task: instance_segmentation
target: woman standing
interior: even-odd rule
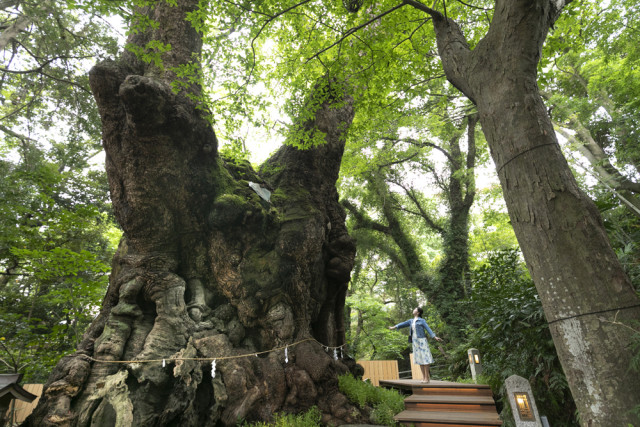
[[[414,318],[390,327],[388,329],[400,329],[406,327],[411,327],[410,331],[409,342],[412,342],[414,359],[414,364],[420,365],[423,378],[421,382],[430,383],[430,366],[433,362],[433,358],[426,337],[426,333],[437,341],[442,341],[442,339],[436,336],[429,327],[424,319],[422,318],[423,312],[422,308],[418,307],[413,310]]]

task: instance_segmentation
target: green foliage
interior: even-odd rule
[[[472,265],[477,259],[479,263],[483,263],[484,255],[493,251],[508,249],[519,246],[507,212],[504,200],[502,196],[502,190],[500,186],[495,184],[486,188],[480,189],[477,198],[477,203],[475,208],[478,213],[472,216],[472,230],[470,234],[470,252]]]
[[[299,414],[276,414],[273,422],[262,422],[243,424],[242,425],[248,427],[315,427],[321,424],[321,417],[322,415],[318,408],[314,406],[306,412]]]
[[[499,390],[505,416],[509,410],[503,385],[505,379],[514,374],[524,377],[530,381],[539,411],[561,425],[578,425],[573,416],[575,408],[564,373],[561,368],[537,292],[525,268],[518,250],[501,250],[489,254],[484,262],[472,272],[473,291],[467,305],[473,314],[474,323],[469,330],[468,341],[455,350],[451,370],[460,376],[467,365],[467,348],[478,348],[483,359],[483,374],[493,390]]]
[[[355,378],[349,374],[345,374],[339,377],[339,388],[350,400],[361,408],[365,408],[369,406],[373,407],[371,414],[371,420],[377,424],[393,426],[398,425],[392,417],[404,410],[404,396],[395,390],[376,387],[367,382]]]
[[[633,371],[640,373],[640,322],[634,322],[631,326],[627,325],[620,325],[626,327],[631,327],[634,332],[631,338],[630,347],[634,355],[632,357],[630,369]],[[638,417],[640,418],[640,402],[634,408],[632,412]]]
[[[162,55],[171,50],[171,44],[165,44],[157,40],[150,40],[145,46],[141,46],[134,44],[127,44],[125,48],[138,56],[144,63],[152,64],[160,70],[164,70]]]
[[[407,349],[407,339],[405,335],[387,329],[390,325],[389,314],[378,296],[365,293],[358,293],[347,298],[347,304],[350,309],[351,316],[348,320],[352,325],[347,343],[355,359],[380,360],[398,359],[403,357],[402,352]]]
[[[0,358],[4,363],[1,368],[5,372],[21,371],[28,382],[43,382],[58,359],[75,348],[86,328],[96,315],[107,285],[107,272],[119,233],[114,227],[106,200],[104,176],[97,175],[95,180],[88,179],[92,174],[60,172],[49,162],[41,160],[36,164],[32,159],[29,164],[0,162],[1,182],[0,193],[3,203],[0,207],[0,267],[3,274],[0,278],[0,328],[5,339]]]
[[[99,146],[100,124],[96,107],[89,89],[87,72],[94,62],[113,55],[119,50],[112,30],[98,14],[109,14],[118,8],[111,2],[87,2],[21,1],[17,2],[4,2],[0,7],[0,20],[5,28],[11,24],[27,25],[3,46],[1,52],[3,65],[0,69],[0,115],[3,119],[0,128],[0,135],[9,150],[19,150],[26,146],[53,145],[58,149],[58,155],[64,153],[71,157],[79,147],[90,145],[95,153]],[[60,141],[65,141],[66,148],[61,150]]]
[[[595,202],[602,216],[606,230],[613,248],[619,260],[637,292],[640,292],[640,244],[640,218],[632,213],[624,206],[620,204],[618,199],[608,191],[596,188],[592,193],[595,198]]]
[[[57,174],[46,166],[29,172],[20,166],[10,166],[2,170],[0,193],[3,202],[0,208],[0,322],[0,329],[6,341],[0,358],[6,362],[0,369],[6,372],[20,371],[26,374],[25,381],[42,382],[59,357],[74,349],[86,327],[95,316],[106,288],[107,272],[119,233],[114,226],[104,202],[95,196],[106,197],[104,182],[69,173]]]
[[[425,305],[424,293],[408,282],[402,272],[391,263],[383,251],[377,251],[385,244],[375,238],[370,241],[364,240],[372,235],[358,232],[353,234],[357,237],[358,249],[355,268],[352,277],[349,294],[347,298],[347,340],[352,356],[357,359],[382,360],[404,358],[409,348],[406,334],[388,330],[388,327],[408,318],[415,307]],[[436,310],[431,304],[425,307],[425,319],[434,330],[440,331],[444,325]]]
[[[640,38],[637,28],[640,23],[637,2],[625,0],[614,0],[610,2],[587,1],[569,4],[546,43],[544,58],[540,65],[542,86],[553,109],[552,117],[560,126],[577,131],[578,123],[599,147],[607,151],[608,159],[621,175],[637,182],[640,163],[640,128],[636,119],[640,96],[640,71],[637,66],[640,55]]]

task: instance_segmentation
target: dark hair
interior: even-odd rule
[[[418,313],[420,318],[421,317],[423,316],[423,309],[421,307],[417,307]]]

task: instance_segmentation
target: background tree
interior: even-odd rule
[[[0,275],[1,335],[4,339],[1,359],[5,362],[2,371],[26,373],[25,381],[40,382],[46,379],[47,373],[62,355],[74,350],[84,331],[97,312],[106,287],[108,265],[115,248],[108,235],[119,235],[110,218],[104,182],[100,182],[101,174],[82,175],[82,171],[59,172],[57,164],[32,155],[30,162],[1,162],[0,167],[2,178],[0,192],[3,202],[0,212],[0,264],[4,268]]]
[[[377,147],[370,147],[360,154],[352,146],[350,159],[345,168],[357,170],[352,164],[357,160],[367,167],[359,175],[343,179],[351,185],[363,180],[363,184],[349,190],[349,185],[345,185],[346,195],[357,201],[361,208],[346,200],[342,201],[354,217],[353,226],[357,238],[365,231],[387,235],[389,242],[383,245],[376,239],[375,247],[383,249],[403,274],[408,286],[419,288],[434,305],[447,324],[450,338],[460,338],[468,322],[457,304],[469,291],[468,233],[469,213],[475,194],[474,168],[476,160],[475,121],[473,116],[459,124],[460,130],[452,125],[443,125],[441,130],[403,127],[402,131],[409,136],[404,137],[395,132],[381,135]],[[424,260],[424,242],[430,232],[442,239],[442,260]],[[414,187],[420,180],[430,180],[441,192],[443,209],[438,209],[439,199],[431,200]],[[438,165],[436,153],[440,155],[445,166]],[[438,275],[428,272],[437,264]],[[461,141],[464,137],[466,153],[461,150]],[[380,217],[379,221],[371,220],[370,215]],[[425,230],[426,234],[417,234],[416,230]],[[362,209],[371,210],[370,214],[364,213]],[[414,219],[402,219],[408,215]],[[372,239],[364,239],[365,245]]]
[[[0,65],[0,131],[5,143],[5,149],[23,150],[22,160],[28,162],[27,150],[33,156],[38,151],[34,148],[52,146],[51,152],[62,170],[75,166],[100,151],[99,139],[100,125],[96,107],[91,95],[86,74],[87,64],[114,55],[117,51],[117,41],[113,30],[105,20],[105,16],[113,11],[113,3],[95,3],[77,6],[74,2],[28,1],[4,1],[0,6],[2,67]]]
[[[545,96],[553,109],[554,124],[558,130],[569,142],[572,150],[577,150],[588,161],[589,169],[602,184],[616,193],[632,214],[640,217],[640,206],[638,176],[639,157],[637,150],[638,131],[632,117],[637,109],[638,76],[633,68],[638,56],[637,47],[637,32],[636,3],[617,1],[610,4],[590,4],[577,10],[562,21],[549,41],[547,49],[550,53],[544,61],[550,68],[542,76],[542,82],[545,86]],[[573,156],[569,155],[569,160],[574,163]]]
[[[25,381],[42,382],[61,356],[75,349],[84,331],[97,312],[106,287],[108,261],[114,253],[118,233],[113,224],[107,193],[106,174],[89,163],[100,150],[99,137],[100,127],[96,106],[92,99],[85,70],[90,60],[115,53],[117,46],[113,33],[94,6],[86,5],[84,10],[58,2],[7,1],[0,4],[0,19],[2,23],[0,81],[0,178],[0,306],[1,335],[4,340],[1,351],[2,371],[26,373]]]

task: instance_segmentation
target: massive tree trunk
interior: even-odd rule
[[[187,80],[178,94],[172,91],[177,66],[188,63],[199,50],[200,38],[184,17],[197,8],[198,0],[181,0],[176,8],[162,2],[147,13],[160,24],[154,32],[133,36],[130,41],[142,45],[148,40],[160,40],[173,48],[163,56],[164,70],[143,64],[127,53],[119,62],[100,63],[91,72],[91,85],[103,120],[103,137],[113,208],[125,234],[114,260],[110,282],[100,315],[92,324],[75,354],[63,358],[51,375],[38,406],[26,425],[121,426],[178,425],[182,426],[235,425],[238,420],[267,420],[278,411],[297,412],[317,404],[326,423],[357,422],[360,414],[337,389],[337,375],[356,368],[354,363],[326,352],[323,346],[338,347],[344,344],[344,302],[356,246],[347,233],[335,186],[344,145],[344,134],[353,117],[352,101],[339,83],[321,82],[314,93],[315,118],[299,124],[305,131],[325,133],[325,144],[305,151],[283,146],[257,174],[246,164],[228,163],[219,157],[214,132],[192,96],[201,93],[198,84]],[[263,199],[250,186],[250,181],[274,190],[269,202]]]
[[[640,302],[610,245],[598,211],[589,198],[580,191],[562,154],[536,82],[538,62],[546,35],[565,2],[545,0],[497,0],[490,30],[472,52],[455,22],[431,10],[440,53],[448,79],[477,105],[480,120],[494,159],[513,226],[541,299],[557,350],[584,425],[607,426],[637,424],[639,419],[629,411],[640,401],[640,375],[630,369],[632,354],[629,324],[640,319]]]

